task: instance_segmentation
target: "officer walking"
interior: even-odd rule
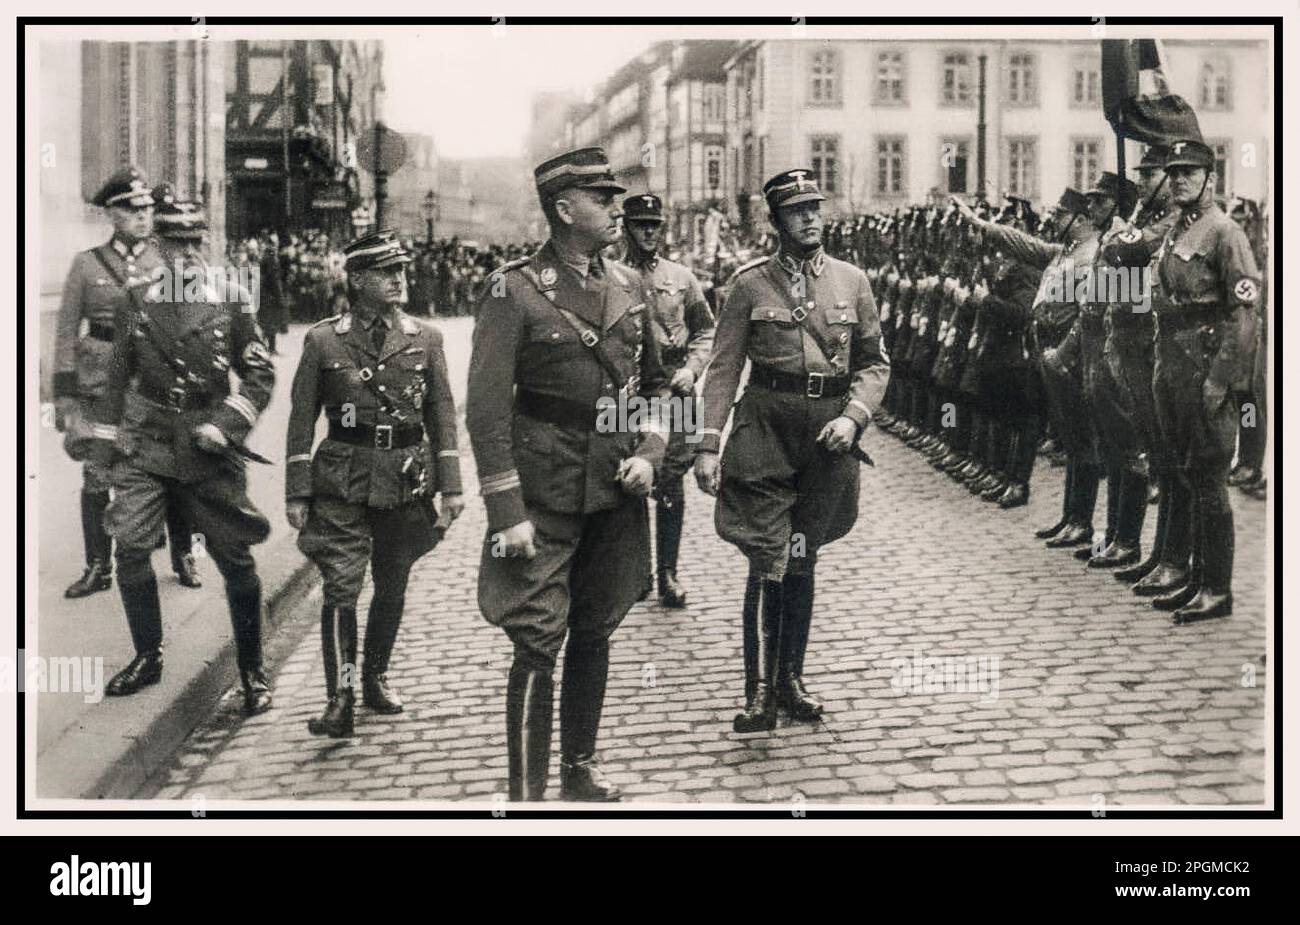
[[[400,714],[404,705],[388,685],[386,675],[404,607],[409,572],[463,509],[454,405],[440,331],[403,313],[407,298],[405,269],[411,258],[390,231],[359,238],[345,249],[351,311],[316,323],[308,332],[293,385],[286,453],[286,519],[299,533],[298,547],[319,567],[324,582],[321,633],[328,704],[322,717],[309,722],[310,732],[339,738],[353,734],[357,646],[356,607],[368,560],[375,588],[367,619],[361,675],[363,705],[381,714]],[[312,456],[315,426],[323,407],[329,422],[328,434]],[[431,499],[439,492],[444,513],[439,521]]]
[[[261,586],[249,546],[266,540],[270,525],[247,497],[243,442],[270,400],[275,373],[244,292],[231,299],[214,287],[200,250],[207,225],[197,204],[165,201],[159,205],[157,228],[164,268],[152,286],[133,286],[117,313],[105,419],[115,441],[99,450],[103,464],[118,456],[112,471],[114,498],[107,511],[106,528],[116,540],[119,588],[137,656],[107,683],[106,694],[128,695],[161,679],[162,612],[150,554],[162,532],[169,496],[206,538],[206,548],[225,581],[247,714],[269,710],[272,696],[262,666],[260,617]],[[231,392],[230,371],[239,379],[238,391]]]
[[[601,769],[594,753],[608,674],[609,638],[642,592],[650,544],[644,501],[667,446],[664,431],[601,426],[609,407],[623,407],[666,386],[635,271],[601,256],[602,249],[619,241],[621,208],[614,197],[626,190],[615,181],[603,149],[592,147],[565,153],[536,167],[535,182],[551,236],[535,256],[505,264],[489,277],[478,307],[468,387],[467,422],[488,517],[479,577],[479,604],[486,621],[503,629],[515,647],[505,700],[510,799],[542,800],[547,785],[552,721],[552,677],[561,646],[565,646],[560,715],[562,796],[567,800],[614,801],[620,794]]]
[[[1214,154],[1201,140],[1189,139],[1172,143],[1164,165],[1178,217],[1153,260],[1157,280],[1154,390],[1157,412],[1178,477],[1173,481],[1187,490],[1188,499],[1176,499],[1170,511],[1160,578],[1165,587],[1183,586],[1169,602],[1176,625],[1230,615],[1235,529],[1226,480],[1234,452],[1239,411],[1229,395],[1249,357],[1242,355],[1240,331],[1249,313],[1255,312],[1260,293],[1260,278],[1246,234],[1214,203]],[[1188,570],[1189,536],[1194,534],[1199,566]]]
[[[117,308],[126,301],[128,289],[147,281],[161,260],[153,240],[154,196],[140,170],[127,166],[109,178],[91,202],[107,211],[115,232],[106,244],[77,254],[66,280],[56,325],[54,388],[57,428],[65,434],[65,449],[73,459],[84,462],[80,505],[86,568],[82,576],[65,590],[66,598],[80,598],[112,587],[112,540],[104,528],[104,513],[110,501],[109,470],[95,461],[94,444],[112,432],[106,423],[107,390]],[[173,568],[183,586],[201,587],[191,550],[191,531],[174,503],[166,506]]]
[[[655,550],[659,597],[664,606],[679,608],[686,606],[687,594],[675,575],[684,521],[683,477],[694,459],[696,443],[688,442],[687,421],[693,425],[696,420],[695,385],[707,365],[713,340],[714,319],[697,278],[688,268],[658,255],[664,226],[662,203],[658,196],[645,194],[624,198],[623,205],[627,264],[641,273],[641,292],[647,308],[647,315],[666,373],[670,376],[669,389],[680,401],[670,403],[671,427],[668,450],[657,477],[655,532]]]
[[[881,329],[871,288],[863,270],[825,255],[822,246],[821,193],[809,170],[789,170],[774,176],[763,189],[780,244],[778,252],[739,268],[721,311],[703,398],[702,439],[694,470],[701,489],[718,497],[715,518],[719,534],[746,554],[749,570],[742,614],[746,689],[745,707],[732,724],[737,733],[771,730],[776,724],[778,703],[799,721],[818,718],[823,705],[807,692],[801,679],[814,602],[814,572],[818,549],[849,532],[858,514],[859,462],[850,452],[882,399],[889,376],[889,362],[881,348]],[[748,385],[738,405],[725,453],[719,461],[720,438],[747,359],[752,365]]]

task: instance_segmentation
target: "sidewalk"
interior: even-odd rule
[[[38,480],[39,611],[27,616],[29,648],[44,658],[102,659],[103,677],[95,679],[96,693],[46,693],[38,699],[36,728],[36,795],[41,798],[119,798],[133,795],[237,681],[233,643],[221,579],[210,559],[198,559],[204,587],[193,591],[178,586],[165,549],[154,556],[163,606],[166,668],[162,682],[128,698],[102,698],[102,686],[133,654],[117,588],[76,601],[63,598],[64,588],[80,575],[83,566],[79,512],[80,467],[63,454],[61,435],[50,429],[42,431]],[[289,393],[306,326],[296,325],[278,342],[277,381],[273,399],[249,439],[249,447],[274,461],[275,466],[249,465],[250,498],[271,519],[271,537],[255,549],[266,605],[265,636],[270,639],[280,621],[317,578],[295,546],[296,536],[283,517],[283,441],[289,413]],[[472,319],[458,318],[438,321],[445,336],[454,396],[462,404],[467,375]]]

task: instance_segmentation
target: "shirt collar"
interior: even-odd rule
[[[824,268],[825,251],[819,246],[810,257],[802,259],[793,255],[784,252],[778,253],[778,262],[786,272],[792,276],[819,276]]]
[[[391,318],[388,314],[377,311],[368,311],[364,309],[354,309],[354,313],[363,327],[368,331],[373,327],[376,322],[381,323],[386,329],[394,326],[395,318]]]

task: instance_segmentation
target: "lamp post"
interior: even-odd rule
[[[431,248],[433,243],[434,233],[434,223],[437,211],[437,196],[434,191],[429,190],[424,198],[424,215],[426,223],[427,245]]]

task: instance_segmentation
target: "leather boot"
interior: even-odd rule
[[[656,559],[658,567],[658,589],[661,602],[666,607],[677,609],[684,608],[688,602],[686,592],[677,579],[676,570],[684,519],[684,495],[674,494],[660,496],[656,511]]]
[[[1164,611],[1175,611],[1183,608],[1199,595],[1201,589],[1199,581],[1193,576],[1185,585],[1165,595],[1153,598],[1152,604],[1156,609]]]
[[[325,735],[336,739],[353,735],[356,674],[357,626],[355,608],[336,608],[327,604],[321,608],[321,638],[326,690],[328,701],[323,716],[308,721],[309,732],[314,735]]]
[[[544,799],[548,780],[553,716],[553,682],[551,670],[528,663],[517,654],[511,667],[507,685],[506,712],[509,800],[536,802]]]
[[[1190,577],[1188,569],[1171,564],[1161,563],[1144,577],[1136,582],[1131,589],[1136,595],[1146,597],[1153,597],[1175,592],[1186,585]]]
[[[561,692],[561,795],[564,800],[587,802],[617,802],[622,798],[619,790],[605,775],[596,756],[595,751],[608,674],[609,644],[605,638],[581,638],[571,633],[566,647]]]
[[[244,712],[250,716],[265,712],[273,706],[270,689],[266,681],[262,663],[261,622],[261,584],[255,574],[237,583],[227,581],[226,592],[237,649],[237,660],[243,682]]]
[[[1100,554],[1090,557],[1087,564],[1089,569],[1111,569],[1136,563],[1141,558],[1140,549],[1137,545],[1124,545],[1117,539],[1108,545]]]
[[[156,579],[151,575],[144,582],[128,585],[119,585],[119,591],[124,607],[136,654],[131,663],[111,679],[104,688],[107,696],[129,696],[143,687],[157,683],[161,679],[162,663],[161,647],[162,641],[162,619]]]
[[[940,461],[940,468],[947,474],[952,475],[968,463],[969,459],[963,454],[957,451],[952,451]]]
[[[192,552],[192,538],[191,527],[185,515],[184,509],[178,501],[169,496],[166,507],[166,522],[173,570],[182,586],[188,588],[198,588],[203,585],[197,572],[195,559]]]
[[[1191,517],[1192,541],[1191,565],[1188,571],[1186,585],[1167,594],[1154,598],[1152,604],[1157,609],[1167,611],[1175,611],[1186,607],[1199,593],[1204,584],[1205,567],[1207,562],[1201,498],[1194,494],[1190,513]]]
[[[1163,487],[1164,477],[1158,474],[1153,482],[1160,485],[1158,491],[1160,498],[1157,510],[1156,528],[1151,550],[1147,558],[1141,562],[1129,568],[1120,569],[1113,573],[1116,580],[1129,584],[1139,581],[1155,570],[1161,561],[1168,521],[1168,496]]]
[[[198,574],[195,559],[192,553],[187,553],[173,560],[173,570],[177,576],[179,583],[184,587],[193,589],[202,587],[202,582]]]
[[[980,493],[981,499],[990,502],[996,502],[1005,493],[1009,486],[1009,483],[1004,475],[998,475],[994,483]]]
[[[112,588],[111,538],[104,529],[104,515],[110,499],[108,492],[96,492],[82,491],[80,501],[86,569],[82,576],[65,590],[65,598],[77,599]]]
[[[404,609],[404,597],[396,599],[372,598],[368,613],[363,658],[362,687],[362,699],[365,706],[375,712],[386,715],[394,715],[402,712],[404,708],[401,699],[388,685],[387,671]]]
[[[756,645],[752,687],[747,677],[747,691],[752,690],[743,709],[733,720],[733,732],[740,733],[768,731],[776,727],[777,703],[774,687],[775,676],[780,653],[782,614],[782,582],[761,578],[755,603]]]
[[[1024,483],[1011,483],[1003,494],[996,500],[1001,509],[1009,509],[1026,505],[1029,498],[1029,486]]]
[[[1067,468],[1063,496],[1063,504],[1061,518],[1055,524],[1037,529],[1034,534],[1037,538],[1046,540],[1054,537],[1070,524],[1070,502],[1073,483],[1074,467],[1071,463]]]
[[[1046,546],[1050,548],[1071,548],[1088,545],[1092,542],[1094,534],[1093,528],[1089,525],[1075,523],[1068,526],[1055,536],[1047,541]]]
[[[1181,625],[1229,616],[1232,612],[1232,593],[1215,591],[1206,587],[1201,589],[1197,595],[1184,606],[1173,612],[1172,621],[1175,625]]]
[[[803,665],[809,636],[814,597],[815,579],[814,574],[787,574],[783,579],[781,652],[778,672],[777,695],[778,705],[797,721],[816,721],[823,713],[823,704],[808,693],[803,684]]]

